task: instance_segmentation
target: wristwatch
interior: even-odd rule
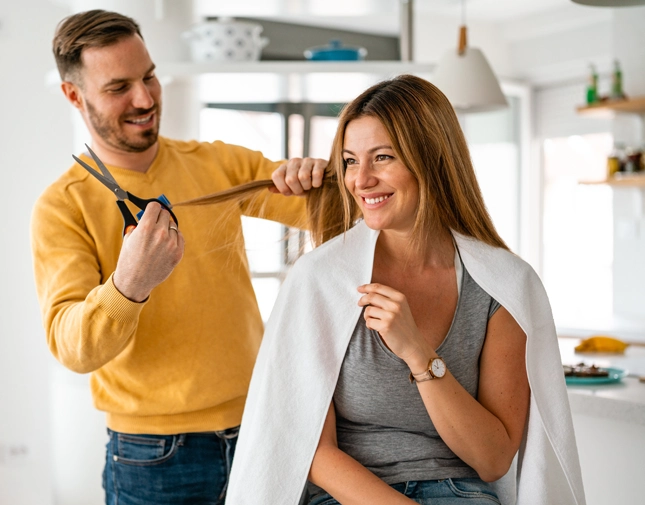
[[[410,383],[418,382],[422,382],[434,379],[438,379],[444,377],[446,373],[447,369],[444,360],[440,357],[430,358],[427,369],[423,372],[419,374],[413,374],[411,371],[409,377]]]

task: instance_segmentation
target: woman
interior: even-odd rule
[[[414,120],[413,112],[432,129],[458,130],[454,115],[441,116],[431,106],[433,93],[438,97],[440,92],[420,80],[406,79],[375,90],[350,105],[341,118],[343,179],[345,188],[369,229],[380,231],[375,250],[371,283],[358,287],[363,314],[352,335],[310,472],[311,504],[332,503],[331,496],[341,503],[414,503],[402,491],[424,503],[433,498],[458,497],[460,492],[481,494],[480,499],[464,498],[465,503],[497,503],[496,494],[487,483],[505,475],[520,445],[529,404],[529,390],[524,361],[525,335],[512,317],[463,272],[461,287],[456,280],[461,264],[450,229],[465,232],[498,247],[505,247],[485,212],[474,174],[467,159],[467,148],[462,136],[445,137],[454,144],[454,157],[442,156],[442,139],[420,127],[405,127]],[[461,172],[463,195],[439,193],[437,183]],[[462,216],[476,215],[473,225]],[[416,388],[404,379],[410,374]],[[415,92],[420,99],[412,102]]]
[[[411,76],[402,76],[369,88],[342,111],[330,162],[339,185],[309,196],[313,238],[319,243],[345,231],[301,259],[290,273],[268,324],[248,396],[226,504],[296,504],[306,478],[310,505],[353,504],[399,504],[584,503],[584,494],[552,316],[542,285],[530,267],[510,252],[496,232],[485,209],[458,121],[445,96],[427,81]]]

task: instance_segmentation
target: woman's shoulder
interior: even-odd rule
[[[506,249],[490,245],[474,238],[465,236],[455,233],[455,240],[465,267],[477,284],[508,310],[513,314],[525,311],[525,305],[529,298],[544,301],[540,305],[548,306],[548,298],[541,280],[531,265],[519,256]]]
[[[489,245],[475,239],[455,234],[455,238],[465,267],[478,285],[505,308],[515,319],[526,333],[537,323],[545,325],[547,321],[552,325],[553,318],[547,293],[539,277],[530,264],[515,254],[505,249]],[[545,337],[550,336],[550,332],[542,332]]]
[[[470,237],[453,232],[454,237],[465,265],[469,270],[474,269],[487,271],[494,275],[506,280],[533,279],[537,278],[537,274],[531,265],[526,261],[516,254],[504,248],[491,245],[472,237]]]
[[[331,239],[300,257],[294,265],[293,269],[300,271],[315,270],[320,274],[319,267],[324,266],[326,271],[331,267],[336,267],[341,268],[355,264],[364,255],[369,251],[377,233],[370,229],[361,221],[345,232]]]
[[[360,221],[354,227],[319,246],[299,258],[289,272],[287,279],[289,287],[298,290],[312,290],[316,292],[334,293],[336,294],[349,292],[354,293],[359,285],[369,282],[373,263],[374,246],[378,233],[368,228]]]

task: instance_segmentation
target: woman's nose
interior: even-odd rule
[[[375,184],[375,178],[372,169],[371,165],[367,163],[362,163],[358,168],[356,175],[356,179],[355,184],[358,189],[363,189],[371,187]]]

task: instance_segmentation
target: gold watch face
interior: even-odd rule
[[[434,358],[431,364],[431,372],[435,377],[440,378],[444,376],[446,372],[446,366],[444,362],[441,358]]]

